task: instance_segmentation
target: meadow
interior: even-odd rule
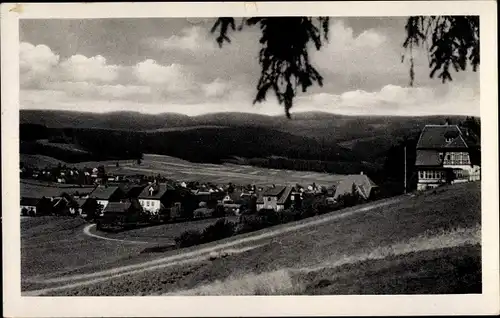
[[[223,258],[195,260],[170,267],[139,271],[133,274],[121,276],[95,284],[51,292],[55,296],[81,295],[87,296],[108,295],[206,295],[305,294],[387,294],[424,293],[481,293],[481,230],[480,183],[471,183],[450,186],[418,195],[404,197],[390,205],[378,207],[359,213],[349,214],[349,211],[356,211],[357,207],[334,212],[346,215],[327,222],[281,234],[273,238],[256,241],[246,250]],[[312,221],[302,220],[298,222],[261,230],[249,236]],[[328,218],[328,214],[318,218]],[[219,244],[215,242],[205,246]]]

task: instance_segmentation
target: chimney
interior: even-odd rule
[[[363,175],[365,173],[362,171],[361,170],[360,175]]]
[[[149,195],[152,196],[154,192],[154,188],[151,186],[149,189]]]

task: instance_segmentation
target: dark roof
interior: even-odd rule
[[[119,190],[120,189],[116,186],[107,186],[109,187],[103,186],[98,186],[90,195],[91,198],[109,200],[115,192]]]
[[[126,212],[129,208],[131,204],[130,202],[110,202],[106,207],[103,212],[106,213],[112,212],[113,213]]]
[[[284,204],[290,195],[294,188],[293,187],[285,186],[275,186],[277,187],[267,189],[263,192],[258,193],[257,198],[257,203],[262,204],[264,196],[276,196],[278,197],[277,204]]]
[[[431,149],[454,148],[467,148],[473,145],[472,138],[467,138],[469,143],[466,142],[464,138],[465,136],[460,128],[456,125],[426,125],[423,129],[420,135],[417,145],[417,149]],[[451,142],[446,140],[451,139]]]
[[[338,196],[343,195],[348,193],[352,193],[353,186],[355,186],[359,193],[363,198],[368,199],[371,195],[372,190],[378,187],[368,176],[363,174],[357,175],[348,175],[342,180],[336,184],[334,198],[338,198]]]
[[[36,198],[23,198],[23,196],[20,200],[20,205],[23,206],[36,206],[38,203],[40,199]]]
[[[78,206],[79,207],[83,207],[85,203],[86,203],[88,199],[84,198],[79,198],[75,199],[75,201]]]
[[[159,199],[168,191],[175,190],[175,187],[170,184],[166,183],[162,183],[160,184],[151,184],[146,186],[141,192],[138,197],[138,198],[145,199]],[[151,196],[149,190],[151,187],[156,188],[154,193]]]
[[[263,194],[263,196],[278,196],[287,188],[284,186],[275,186],[277,187],[267,189]]]
[[[415,165],[418,166],[438,166],[442,165],[442,161],[443,161],[439,156],[439,152],[434,150],[417,150],[416,154],[416,158]]]
[[[277,204],[284,204],[289,197],[293,189],[292,187],[286,187],[282,193],[281,194],[277,202]]]
[[[128,189],[127,193],[127,197],[136,198],[141,194],[145,187],[144,185],[140,186],[133,186]]]

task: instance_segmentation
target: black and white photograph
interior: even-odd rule
[[[18,17],[14,63],[5,61],[2,42],[2,66],[12,63],[17,71],[9,88],[19,93],[10,100],[10,127],[19,136],[8,140],[2,128],[2,158],[16,154],[2,163],[2,189],[13,196],[8,212],[20,245],[15,245],[19,296],[28,299],[84,299],[90,296],[128,296],[133,301],[154,296],[194,299],[198,296],[336,296],[413,295],[498,296],[498,283],[484,277],[498,278],[498,260],[485,265],[485,259],[498,258],[498,192],[497,131],[496,66],[495,42],[488,43],[495,60],[484,58],[482,35],[495,30],[485,22],[495,20],[496,3],[483,1],[484,9],[464,13],[423,14],[406,10],[404,14],[359,14],[353,9],[337,16],[334,9],[296,14],[266,11],[265,3],[240,4],[246,12],[215,11],[161,16],[130,15],[102,17],[30,17],[29,4],[1,8]],[[485,228],[495,237],[485,243]],[[2,125],[7,108],[2,99]],[[8,32],[2,24],[2,41]],[[2,86],[8,75],[2,71]],[[6,173],[16,179],[5,181]]]

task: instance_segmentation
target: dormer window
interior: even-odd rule
[[[449,137],[448,137],[446,138],[445,139],[446,143],[449,143],[453,141],[453,138]]]

